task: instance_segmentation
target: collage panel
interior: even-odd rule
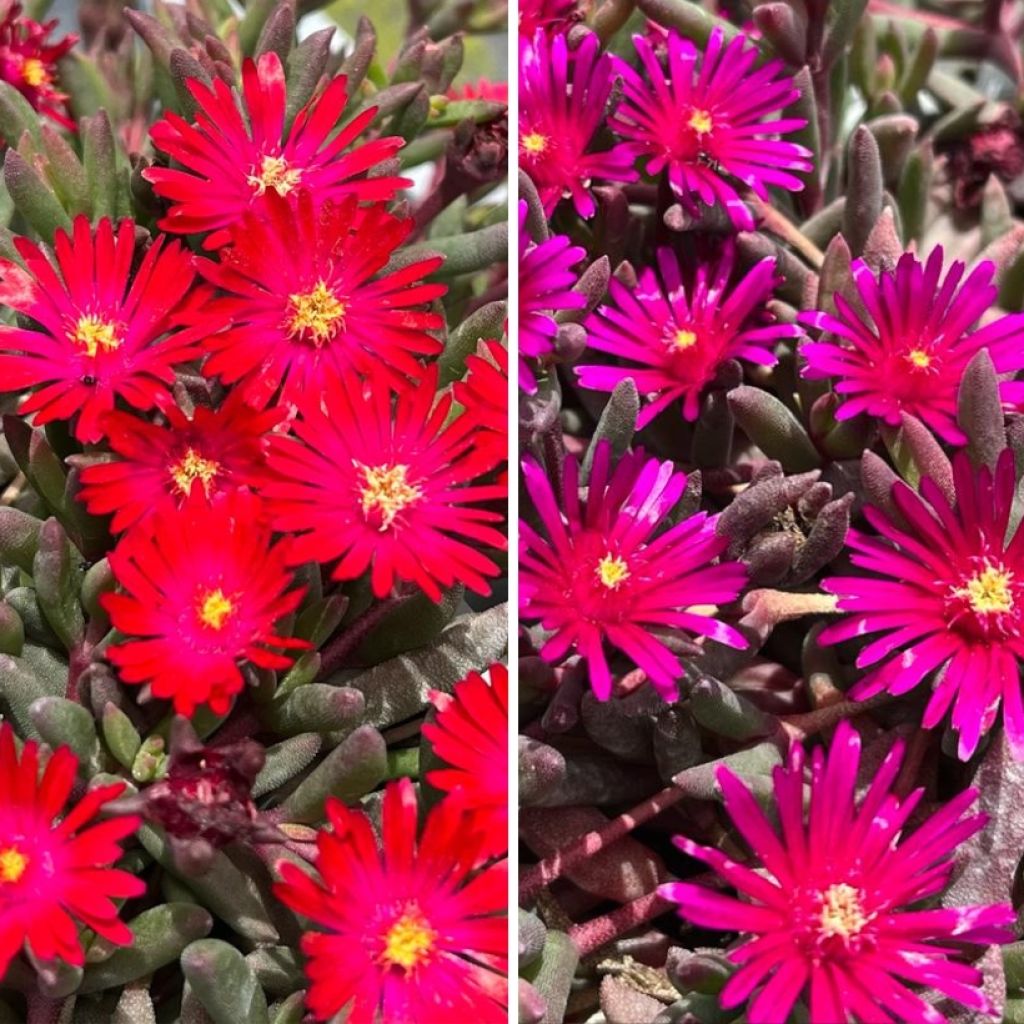
[[[423,0],[254,0],[4,1],[0,3],[0,675],[0,1024],[499,1024],[508,1020],[509,921],[508,518],[508,38],[504,5]]]
[[[1024,1019],[1020,937],[1024,713],[1021,691],[1024,284],[1021,102],[1023,7],[1017,3],[621,0],[519,0],[519,457],[519,1021],[534,1024],[977,1024]]]

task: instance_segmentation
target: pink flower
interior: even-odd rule
[[[678,838],[678,847],[707,864],[743,896],[742,900],[694,883],[678,882],[661,886],[660,893],[679,904],[681,915],[700,927],[744,933],[752,938],[733,947],[729,957],[740,966],[721,992],[720,1003],[726,1010],[746,1004],[745,1019],[752,1024],[783,1024],[799,999],[809,1000],[810,1024],[836,1024],[847,1021],[943,1024],[947,1019],[907,984],[933,989],[983,1015],[994,1009],[981,989],[981,971],[954,957],[959,943],[1003,943],[1013,941],[1014,910],[1007,904],[947,908],[914,906],[942,892],[953,872],[955,847],[985,826],[986,814],[963,817],[977,797],[977,790],[967,789],[906,836],[903,830],[925,792],[920,788],[902,800],[891,792],[904,754],[901,741],[891,749],[861,799],[855,797],[860,757],[860,737],[846,721],[837,730],[827,757],[821,747],[812,752],[809,811],[804,812],[804,749],[794,743],[787,766],[774,769],[774,813],[769,819],[751,790],[724,765],[716,772],[727,812],[756,857],[754,866],[738,864],[719,850]]]
[[[677,658],[654,633],[661,628],[680,630],[736,647],[746,647],[746,641],[734,628],[694,608],[729,603],[737,598],[746,580],[746,569],[736,561],[713,565],[728,543],[714,531],[715,519],[702,511],[655,535],[683,495],[687,476],[676,472],[672,463],[645,458],[642,452],[629,453],[612,470],[610,444],[602,442],[595,453],[585,502],[579,498],[579,466],[573,457],[565,460],[561,509],[544,469],[529,456],[522,463],[526,487],[540,521],[542,533],[523,520],[520,527],[520,613],[526,621],[537,621],[553,634],[540,652],[548,662],[559,662],[572,650],[587,660],[593,692],[603,701],[612,694],[612,678],[605,652],[606,642],[633,660],[665,699],[675,699],[682,668]]]
[[[586,304],[586,296],[571,289],[578,279],[572,268],[587,254],[584,248],[572,245],[568,236],[555,235],[540,243],[534,243],[527,231],[526,223],[528,208],[524,200],[519,201],[519,314],[520,386],[531,395],[538,387],[532,370],[523,357],[538,359],[552,352],[558,325],[551,313],[560,310],[583,308]]]
[[[550,33],[565,33],[581,16],[577,6],[577,0],[520,0],[518,5],[519,17],[519,34],[521,38],[532,39],[537,31],[541,29]]]
[[[584,218],[592,217],[597,209],[590,189],[595,178],[619,183],[637,180],[634,148],[621,144],[595,152],[593,138],[605,121],[606,109],[612,90],[612,57],[599,53],[599,39],[588,33],[570,55],[565,35],[539,32],[530,40],[520,40],[520,166],[534,182],[549,216],[563,198],[572,198],[576,212]]]
[[[681,399],[683,416],[690,421],[697,419],[701,396],[723,364],[734,358],[769,367],[777,362],[772,349],[778,339],[797,337],[800,332],[795,325],[776,322],[763,308],[777,282],[774,259],[763,258],[730,290],[735,253],[728,243],[717,263],[699,263],[688,287],[684,282],[679,260],[670,249],[657,251],[658,270],[647,268],[640,273],[638,287],[630,289],[614,278],[610,282],[611,303],[604,305],[586,321],[589,347],[628,360],[627,366],[585,365],[576,368],[582,387],[609,392],[623,379],[632,379],[649,402],[639,416],[637,427],[642,428],[671,403]]]
[[[898,523],[877,508],[867,507],[864,515],[881,537],[870,537],[851,530],[848,539],[854,565],[870,572],[864,576],[838,576],[823,581],[823,588],[839,596],[838,608],[852,614],[820,634],[824,644],[875,634],[881,635],[858,653],[857,667],[872,669],[850,692],[860,700],[884,691],[903,695],[931,676],[936,682],[921,724],[933,729],[952,707],[952,726],[959,734],[959,757],[969,759],[992,724],[1003,699],[1006,731],[1016,756],[1024,760],[1024,711],[1018,665],[1024,654],[1024,530],[1007,535],[1016,486],[1013,454],[1007,449],[1000,458],[994,477],[987,467],[974,471],[965,453],[958,453],[952,465],[956,500],[952,503],[935,481],[926,477],[921,481],[919,494],[900,481],[893,486],[892,501],[903,520]]]
[[[702,56],[692,42],[671,31],[667,38],[667,73],[663,71],[651,40],[639,35],[633,36],[643,75],[616,56],[615,70],[624,80],[624,98],[609,123],[613,130],[633,143],[646,160],[646,171],[654,176],[666,169],[672,189],[694,213],[698,200],[708,206],[723,205],[739,230],[753,230],[754,219],[732,183],[737,180],[767,202],[769,185],[796,192],[805,186],[796,173],[812,172],[811,153],[805,147],[779,137],[804,127],[805,119],[774,117],[800,96],[790,77],[779,78],[784,63],[774,59],[754,68],[761,52],[741,34],[725,46],[722,28],[714,29]]]
[[[835,391],[842,399],[835,416],[841,421],[865,413],[896,427],[903,412],[916,416],[950,444],[964,444],[967,439],[956,423],[957,395],[962,374],[972,357],[986,346],[999,374],[1024,369],[1024,349],[1019,338],[1024,330],[1024,314],[1003,316],[974,331],[979,318],[996,303],[997,287],[991,282],[995,267],[988,261],[977,266],[960,286],[965,264],[957,260],[943,277],[943,249],[936,247],[923,265],[912,253],[903,254],[895,268],[876,275],[861,259],[854,262],[851,269],[865,313],[857,310],[841,295],[835,295],[836,317],[820,311],[800,315],[801,322],[830,333],[822,340],[800,346],[806,362],[802,375],[813,380],[836,378]],[[1015,402],[1024,397],[1024,384],[1004,381],[1000,390],[1005,401]]]
[[[342,1011],[348,1024],[417,1024],[464,1021],[476,1024],[503,1024],[507,1019],[507,859],[502,859],[478,872],[483,835],[473,827],[473,816],[457,796],[448,796],[427,814],[419,836],[417,798],[412,782],[404,778],[387,786],[381,807],[380,844],[367,815],[332,798],[325,809],[333,830],[318,833],[317,881],[290,861],[280,861],[275,894],[287,905],[325,930],[307,932],[302,940],[310,983],[306,1001],[315,1021],[325,1021]]]

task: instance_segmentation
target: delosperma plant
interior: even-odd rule
[[[520,1022],[625,1024],[877,1024],[1024,1020],[1024,943],[1019,942],[1022,771],[1021,478],[1024,473],[1024,243],[1020,106],[1023,5],[605,0],[587,4],[524,0],[520,5],[520,446]]]
[[[0,26],[0,413],[0,1022],[10,1024],[299,1024],[304,1021],[501,1021],[507,1019],[507,594],[506,91],[500,69],[477,81],[504,49],[504,13],[486,4],[409,4],[400,44],[379,45],[372,22],[292,2],[162,4],[80,4],[82,43],[42,18],[46,3],[3,4]]]

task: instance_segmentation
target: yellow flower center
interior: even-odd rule
[[[29,858],[15,847],[0,848],[0,883],[15,884],[22,878],[29,864]]]
[[[1014,604],[1012,588],[1013,573],[993,566],[989,566],[968,580],[965,586],[954,591],[957,596],[965,598],[974,612],[981,615],[1007,613],[1013,610]]]
[[[919,348],[914,348],[907,352],[904,358],[915,369],[929,369],[932,363],[932,357],[926,350]]]
[[[845,883],[830,885],[822,894],[820,925],[821,934],[826,937],[838,936],[843,939],[848,939],[858,934],[870,922],[872,915],[865,914],[862,903],[863,892]]]
[[[299,184],[301,177],[301,171],[290,167],[284,157],[264,155],[262,159],[258,171],[255,165],[247,177],[247,182],[257,195],[262,196],[269,189],[273,189],[280,196],[285,197]]]
[[[609,590],[615,590],[630,577],[627,564],[623,558],[608,553],[600,561],[596,569],[596,574],[600,583]]]
[[[234,610],[234,604],[223,592],[219,587],[203,595],[198,604],[198,615],[202,624],[214,630],[220,631]]]
[[[293,336],[299,336],[305,333],[311,335],[318,348],[331,339],[344,319],[346,308],[324,281],[320,280],[309,293],[289,295],[289,300],[291,311],[288,327]]]
[[[537,132],[531,132],[522,137],[521,143],[523,150],[532,155],[537,155],[541,154],[547,149],[548,143],[547,137]]]
[[[26,58],[23,62],[21,68],[21,75],[24,82],[31,87],[37,88],[45,84],[50,81],[50,76],[43,61],[37,58]]]
[[[688,121],[688,126],[699,135],[704,135],[710,133],[713,128],[713,120],[709,111],[698,109],[694,109],[691,113],[690,117]]]
[[[689,349],[696,345],[697,341],[697,334],[691,330],[684,329],[680,329],[675,332],[671,343],[673,348],[681,351]]]
[[[191,486],[197,479],[201,481],[204,491],[209,495],[210,487],[220,468],[219,463],[205,458],[190,447],[183,458],[178,462],[170,467],[170,474],[176,486],[183,495],[188,496],[191,492]]]
[[[71,340],[83,348],[89,357],[96,357],[100,351],[108,352],[117,349],[122,341],[114,324],[92,315],[80,317],[71,336]]]
[[[409,483],[407,477],[408,469],[406,465],[380,466],[370,467],[357,464],[363,475],[364,485],[361,491],[361,505],[364,516],[370,516],[373,512],[380,515],[382,532],[391,526],[397,516],[404,509],[423,495],[420,488]]]
[[[404,914],[391,925],[384,939],[384,948],[380,956],[381,963],[402,968],[408,973],[428,959],[433,949],[437,937],[424,918],[417,912]]]

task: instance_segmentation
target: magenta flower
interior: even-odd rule
[[[568,236],[556,235],[538,244],[534,243],[527,232],[526,223],[528,208],[524,200],[519,201],[519,316],[520,386],[531,395],[537,390],[536,378],[523,356],[538,359],[552,352],[558,325],[551,313],[557,310],[578,309],[587,305],[585,296],[571,289],[578,279],[572,268],[587,254],[584,248],[572,245]]]
[[[627,360],[627,366],[586,365],[575,368],[583,388],[610,392],[622,379],[631,378],[650,403],[641,411],[637,425],[641,429],[672,402],[682,400],[685,419],[697,419],[700,397],[723,363],[736,358],[769,367],[777,361],[771,348],[778,339],[796,337],[801,333],[795,325],[778,323],[763,308],[777,282],[774,258],[761,259],[731,290],[729,284],[734,262],[734,248],[728,243],[716,264],[699,264],[688,288],[684,283],[678,258],[669,248],[657,251],[658,269],[648,268],[640,272],[638,288],[631,289],[613,278],[609,285],[612,302],[599,308],[586,322],[589,347]]]
[[[702,58],[694,44],[671,31],[667,38],[667,74],[663,71],[650,38],[633,36],[644,74],[639,73],[619,57],[614,57],[615,70],[624,81],[624,99],[609,122],[614,131],[635,144],[638,152],[647,158],[646,171],[655,176],[665,169],[674,192],[695,213],[698,199],[708,206],[723,204],[736,228],[752,231],[755,222],[732,182],[739,181],[762,199],[768,200],[767,185],[795,192],[805,187],[797,174],[813,170],[809,149],[779,137],[806,126],[805,119],[775,117],[800,96],[790,77],[778,77],[784,66],[781,61],[769,61],[754,69],[761,52],[740,34],[726,46],[721,28],[713,30]]]
[[[576,0],[520,0],[518,5],[519,15],[519,37],[531,39],[539,29],[549,33],[558,33],[567,32],[571,25],[580,18]]]
[[[588,33],[571,55],[564,35],[539,32],[530,40],[520,40],[520,132],[519,143],[520,165],[537,186],[542,201],[549,216],[563,198],[571,198],[578,214],[586,219],[594,215],[596,208],[591,189],[594,179],[621,182],[636,180],[634,147],[618,143],[610,149],[594,150],[594,135],[603,124],[612,87],[612,57],[599,53],[599,39]]]
[[[520,528],[520,609],[523,619],[537,621],[552,634],[540,653],[549,662],[559,662],[572,650],[587,660],[591,684],[599,700],[609,699],[613,683],[605,653],[605,642],[632,659],[666,700],[675,699],[682,665],[655,633],[662,628],[681,630],[741,649],[747,642],[735,629],[696,608],[729,603],[737,598],[746,581],[746,570],[739,562],[712,563],[728,545],[715,531],[715,518],[700,512],[654,536],[683,494],[687,478],[670,463],[647,458],[639,451],[627,455],[612,469],[610,444],[602,441],[595,453],[585,502],[579,498],[579,466],[573,457],[565,460],[561,509],[544,469],[529,456],[522,462],[526,486],[545,536],[523,521]]]
[[[870,537],[851,530],[848,540],[854,565],[870,571],[871,575],[833,577],[822,582],[823,588],[839,596],[839,608],[851,616],[823,631],[820,640],[827,644],[875,633],[882,634],[860,651],[857,667],[877,666],[851,689],[851,696],[861,700],[883,691],[903,695],[931,675],[936,681],[921,724],[933,729],[952,707],[952,726],[959,734],[959,757],[965,760],[975,752],[980,738],[991,726],[1003,699],[1006,732],[1016,757],[1024,760],[1024,718],[1018,662],[1024,655],[1024,532],[1016,528],[1007,536],[1016,483],[1013,454],[1007,449],[1000,458],[994,477],[987,467],[974,471],[965,453],[957,453],[952,464],[956,501],[953,506],[932,478],[923,478],[919,494],[900,481],[893,486],[892,501],[905,522],[896,524],[879,509],[867,507],[864,515],[881,537]]]
[[[896,267],[877,276],[861,259],[853,262],[852,270],[866,318],[838,293],[835,297],[837,316],[818,311],[800,315],[801,322],[830,333],[822,341],[805,343],[800,350],[807,360],[802,374],[809,379],[836,378],[835,391],[842,399],[835,416],[841,420],[865,413],[897,426],[903,411],[917,417],[949,444],[963,444],[967,439],[956,423],[957,395],[962,374],[973,356],[986,346],[998,373],[1011,373],[1024,369],[1024,349],[1019,338],[1024,329],[1024,314],[1005,315],[976,330],[971,329],[996,300],[997,287],[991,282],[995,267],[988,261],[976,266],[960,287],[965,265],[957,260],[943,277],[943,249],[935,247],[924,265],[911,253],[903,253]],[[1024,397],[1024,385],[1013,381],[1000,384],[1004,401],[1015,402]]]
[[[860,801],[855,796],[860,758],[860,737],[846,721],[837,728],[828,757],[820,747],[812,753],[809,812],[804,813],[804,749],[794,743],[787,766],[774,769],[774,803],[781,828],[774,825],[745,784],[723,765],[716,773],[727,812],[758,862],[748,868],[719,851],[678,837],[677,846],[712,867],[744,900],[685,881],[663,885],[659,892],[679,904],[682,916],[701,927],[745,933],[754,937],[732,949],[729,957],[740,966],[719,995],[726,1010],[746,1004],[745,1019],[751,1024],[782,1024],[798,999],[809,999],[810,1024],[836,1024],[850,1020],[912,1024],[943,1024],[947,1019],[907,983],[933,989],[983,1015],[994,1009],[981,989],[982,973],[954,956],[959,943],[991,944],[1013,941],[1014,911],[1009,904],[923,909],[913,906],[943,891],[953,870],[955,847],[985,826],[985,813],[963,817],[977,798],[977,790],[966,790],[904,837],[904,826],[921,802],[923,788],[902,800],[891,792],[903,758],[903,742],[894,744]]]

